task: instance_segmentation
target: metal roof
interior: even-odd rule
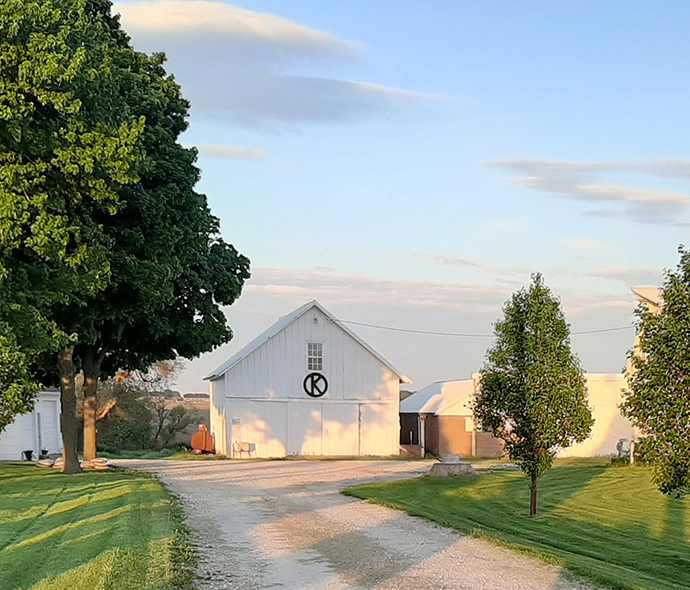
[[[213,380],[223,375],[233,367],[294,321],[310,310],[316,308],[320,311],[331,321],[344,331],[398,376],[401,383],[411,383],[410,379],[400,372],[379,353],[364,341],[318,302],[313,300],[280,319],[242,349],[204,378],[204,380]]]
[[[466,401],[474,392],[474,382],[471,378],[466,380],[442,381],[433,383],[400,402],[400,413],[412,413],[441,415],[446,413],[459,403]]]

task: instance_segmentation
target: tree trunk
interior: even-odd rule
[[[530,487],[531,489],[530,514],[530,516],[534,516],[537,514],[538,494],[538,477],[533,474]]]
[[[60,420],[63,442],[63,457],[64,463],[62,473],[81,473],[81,469],[77,451],[77,446],[79,431],[79,423],[77,417],[77,403],[75,381],[75,367],[73,361],[74,345],[58,353],[58,368],[60,380],[61,402],[61,411]]]
[[[85,351],[83,364],[84,376],[84,404],[83,408],[84,428],[84,460],[92,460],[96,458],[97,454],[97,412],[98,404],[97,395],[100,376],[100,368],[102,360],[102,355],[96,353],[93,347],[88,346]]]

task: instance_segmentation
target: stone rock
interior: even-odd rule
[[[470,463],[435,463],[431,468],[427,476],[434,477],[464,476],[469,475],[477,475],[477,473]]]

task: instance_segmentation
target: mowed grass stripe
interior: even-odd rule
[[[650,470],[643,468],[606,468],[588,461],[578,464],[571,461],[548,472],[540,481],[540,514],[535,519],[527,516],[529,501],[529,481],[519,472],[492,472],[474,477],[436,479],[426,478],[392,483],[361,486],[347,490],[347,494],[379,502],[463,531],[490,538],[517,549],[565,566],[601,585],[624,589],[677,590],[690,589],[690,550],[689,539],[690,505],[687,500],[674,500],[659,493],[652,483]]]
[[[147,475],[116,471],[89,473],[69,476],[31,466],[0,464],[0,590],[26,590],[30,588],[132,588],[152,589],[183,588],[189,584],[189,569],[186,564],[192,557],[187,548],[180,512],[169,495],[159,482]],[[160,582],[146,581],[151,576]],[[31,516],[18,520],[19,514]],[[94,586],[93,580],[102,580]]]

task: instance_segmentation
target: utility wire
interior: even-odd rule
[[[428,335],[459,337],[482,338],[494,338],[495,334],[479,334],[465,333],[443,332],[419,330],[377,325],[354,321],[337,319],[337,322],[384,330],[409,333]],[[626,330],[634,328],[634,326],[625,326],[621,327],[609,328],[575,332],[571,332],[571,335],[580,335],[609,332]]]

